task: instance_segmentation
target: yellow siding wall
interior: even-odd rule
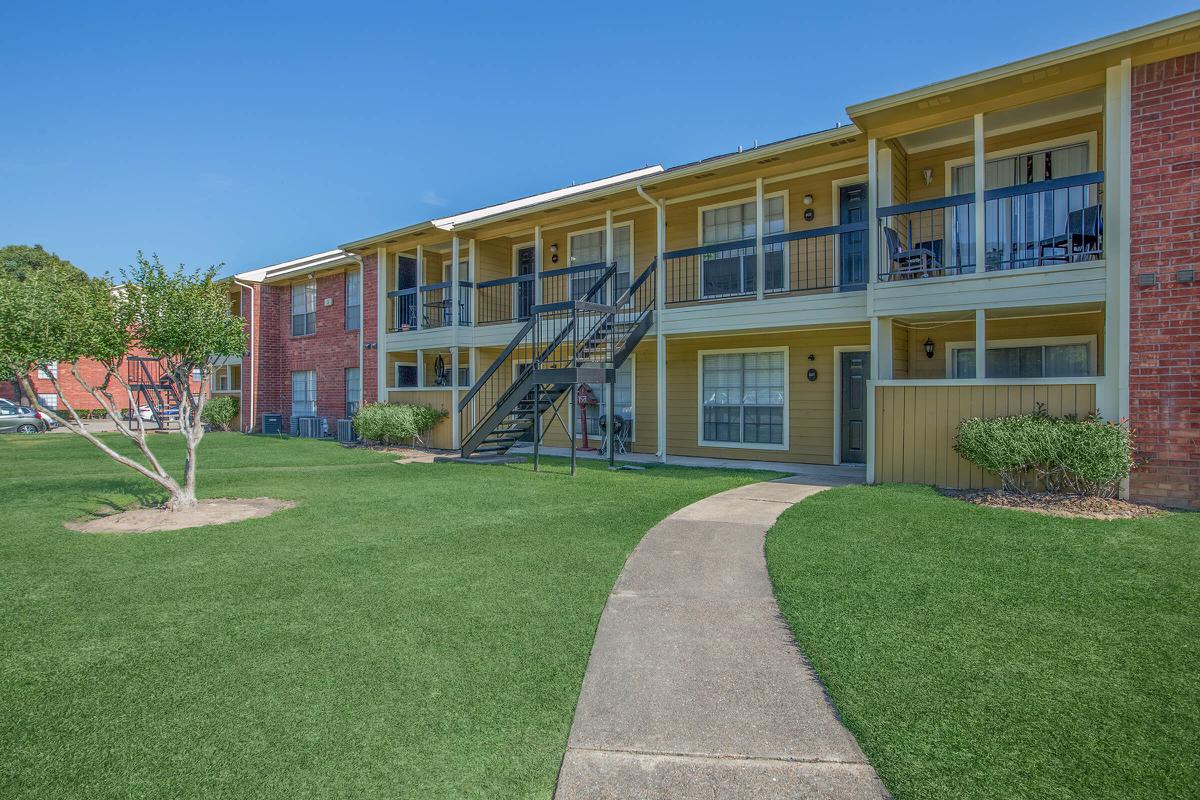
[[[1098,373],[1103,372],[1103,312],[1048,317],[989,319],[987,323],[987,336],[989,343],[1001,340],[1087,335],[1096,336],[1096,360]],[[952,342],[974,342],[974,321],[940,324],[936,327],[914,327],[908,330],[908,375],[896,374],[896,378],[907,377],[917,379],[941,379],[947,377],[948,344]],[[936,345],[934,358],[927,357],[924,348],[925,339],[932,339]],[[903,327],[898,323],[894,329],[894,341],[899,343]]]
[[[892,332],[893,342],[893,377],[897,379],[904,379],[910,377],[910,363],[911,359],[910,344],[910,329],[893,322]]]
[[[973,417],[991,418],[1034,411],[1040,402],[1053,415],[1075,414],[1083,416],[1095,409],[1095,386],[1090,384],[1044,384],[1040,385],[910,386],[876,386],[875,391],[875,480],[880,483],[899,482],[928,484],[957,488],[998,487],[998,480],[958,456],[952,448],[959,421]]]
[[[828,464],[833,462],[834,346],[853,345],[868,349],[869,331],[865,326],[860,329],[667,340],[667,453],[674,455]],[[789,391],[787,419],[789,448],[785,451],[703,446],[698,443],[699,373],[698,356],[701,351],[714,350],[766,348],[788,346]],[[653,341],[638,347],[635,392],[637,415],[637,452],[654,452],[657,437],[655,426],[655,357]],[[810,367],[818,371],[818,379],[813,382],[807,381],[806,374]]]
[[[441,390],[416,390],[392,391],[388,393],[388,402],[394,404],[412,404],[427,405],[445,410],[449,413],[453,413],[452,406],[452,394],[449,389]],[[433,448],[442,449],[450,449],[452,444],[452,421],[448,416],[435,426],[433,430],[423,437],[426,445]]]

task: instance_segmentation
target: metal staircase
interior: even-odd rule
[[[130,422],[141,421],[140,408],[144,406],[148,407],[153,421],[159,429],[166,429],[172,422],[179,424],[179,397],[162,361],[154,358],[137,356],[126,356],[126,380],[134,396],[135,406],[130,409]]]
[[[462,457],[505,454],[520,441],[534,444],[535,465],[548,422],[558,422],[570,439],[574,466],[575,419],[572,402],[580,384],[614,383],[617,369],[627,360],[653,323],[655,262],[651,263],[624,291],[618,294],[616,265],[610,263],[579,299],[540,303],[532,308],[530,318],[498,357],[459,402]],[[560,409],[564,405],[569,422],[564,422]],[[611,417],[607,429],[612,430]]]

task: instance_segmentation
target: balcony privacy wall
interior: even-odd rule
[[[960,457],[952,448],[957,427],[962,420],[974,417],[993,418],[1032,412],[1042,403],[1052,415],[1086,415],[1096,408],[1096,388],[1094,384],[1063,383],[1031,385],[884,385],[875,387],[875,434],[876,438],[875,481],[881,483],[920,483],[953,488],[972,489],[997,487],[1000,481]]]

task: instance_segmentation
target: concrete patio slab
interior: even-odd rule
[[[821,490],[855,480],[846,470],[808,468],[807,474],[738,488],[704,499],[674,514],[650,531],[631,555],[606,604],[590,658],[556,792],[557,800],[616,798],[784,798],[886,798],[886,792],[851,734],[842,726],[822,686],[798,649],[774,599],[763,552],[764,533],[787,507]]]

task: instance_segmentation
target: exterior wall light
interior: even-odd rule
[[[931,338],[927,338],[923,345],[926,356],[931,359],[935,356],[935,344]]]
[[[807,206],[812,205],[813,201],[813,197],[810,193],[803,196],[803,203]]]

